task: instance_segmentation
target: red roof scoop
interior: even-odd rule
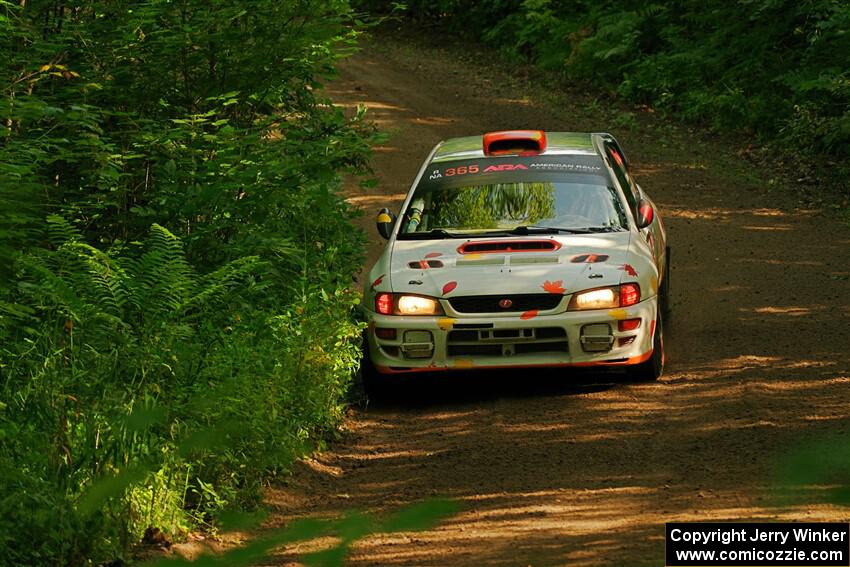
[[[546,148],[546,136],[543,130],[513,130],[511,131],[501,131],[486,133],[483,137],[483,146],[484,154],[489,156],[510,155],[537,155],[544,152]]]

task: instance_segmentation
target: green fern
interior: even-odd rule
[[[77,269],[71,273],[77,284],[77,289],[90,303],[98,305],[112,315],[120,316],[129,298],[129,292],[127,288],[128,275],[124,271],[109,255],[87,244],[80,242],[68,242],[60,247],[59,251],[66,259],[68,267],[72,265]]]
[[[22,278],[18,285],[18,290],[23,294],[22,303],[27,302],[32,309],[43,311],[56,311],[65,318],[80,322],[84,309],[84,302],[77,292],[74,285],[51,268],[49,261],[37,256],[26,256],[21,259],[20,264],[22,272]]]
[[[79,241],[81,238],[79,231],[68,222],[64,217],[57,215],[49,215],[46,219],[48,240],[52,246],[57,248],[66,243]]]
[[[179,239],[164,227],[154,224],[151,229],[147,244],[149,249],[137,260],[126,261],[127,266],[132,275],[130,282],[133,294],[133,303],[137,309],[155,317],[162,317],[179,314],[183,306],[191,296],[196,285],[196,276],[186,260],[182,244]]]
[[[243,290],[262,264],[256,255],[237,259],[208,274],[200,276],[187,263],[181,240],[160,225],[153,225],[143,254],[137,258],[114,258],[112,253],[102,251],[79,240],[79,234],[63,218],[54,216],[48,219],[50,242],[57,246],[56,251],[31,254],[21,260],[22,278],[19,288],[32,308],[53,313],[63,320],[67,319],[91,332],[99,325],[112,329],[125,326],[144,327],[171,324],[173,331],[183,336],[190,334],[189,328],[177,329],[177,325],[187,325],[199,312],[214,312],[227,303],[232,294]],[[3,310],[9,315],[25,314],[28,308],[8,303],[9,308]]]
[[[215,271],[200,278],[198,287],[194,293],[183,306],[186,311],[198,311],[206,307],[221,303],[239,286],[244,284],[252,275],[256,274],[263,263],[258,256],[249,256],[232,261]]]

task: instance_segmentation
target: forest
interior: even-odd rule
[[[364,34],[386,15],[406,26],[484,45],[499,57],[535,65],[594,92],[735,137],[826,176],[845,201],[850,193],[850,13],[845,0],[754,0],[662,3],[529,0],[410,0],[406,6],[379,0],[132,0],[0,0],[0,389],[0,562],[12,565],[94,565],[131,560],[135,546],[157,532],[177,541],[190,532],[220,529],[232,514],[257,508],[269,483],[285,477],[294,461],[323,448],[338,436],[362,353],[358,282],[367,240],[351,223],[360,213],[340,192],[343,175],[368,179],[372,148],[382,136],[362,110],[347,115],[322,91],[341,59],[355,53]]]
[[[0,47],[2,74],[0,161],[0,374],[2,378],[0,475],[3,479],[0,555],[8,565],[79,565],[119,558],[152,527],[172,537],[213,523],[227,510],[256,506],[263,483],[334,434],[342,414],[346,390],[359,359],[359,325],[353,317],[352,277],[359,268],[363,241],[348,225],[352,211],[337,193],[339,174],[364,170],[372,131],[357,118],[347,119],[318,92],[318,82],[332,73],[335,60],[353,47],[358,32],[347,2],[144,1],[140,2],[0,2]]]

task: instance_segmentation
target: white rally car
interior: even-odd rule
[[[369,274],[364,302],[368,324],[363,376],[466,369],[545,367],[624,367],[634,379],[654,380],[661,375],[664,362],[663,323],[669,286],[669,255],[664,226],[651,200],[629,174],[629,164],[617,141],[609,134],[509,131],[447,140],[437,145],[421,168],[398,216],[384,208],[378,215],[378,229],[389,244]]]

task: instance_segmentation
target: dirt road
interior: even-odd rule
[[[431,532],[372,537],[354,547],[350,565],[662,565],[666,521],[850,519],[850,510],[828,504],[822,490],[802,491],[806,504],[780,503],[775,496],[777,462],[794,447],[810,444],[828,434],[847,432],[850,424],[850,229],[818,211],[796,209],[793,194],[778,190],[726,147],[665,123],[647,110],[624,109],[610,102],[527,82],[522,70],[503,69],[477,54],[407,46],[380,38],[341,66],[341,77],[328,86],[330,94],[343,106],[367,105],[372,119],[392,137],[375,153],[374,166],[381,185],[369,194],[351,186],[351,200],[366,209],[372,261],[384,245],[371,226],[374,213],[382,205],[397,209],[422,160],[434,144],[444,138],[510,128],[614,132],[632,158],[637,180],[655,197],[666,220],[673,254],[673,320],[668,330],[668,368],[661,382],[649,385],[609,384],[605,377],[523,373],[443,377],[411,385],[410,399],[353,410],[344,440],[311,462],[300,464],[288,486],[269,491],[275,526],[302,515],[330,516],[355,507],[381,511],[440,494],[460,501],[460,513]],[[285,549],[267,561],[276,565],[297,562],[297,549]]]

